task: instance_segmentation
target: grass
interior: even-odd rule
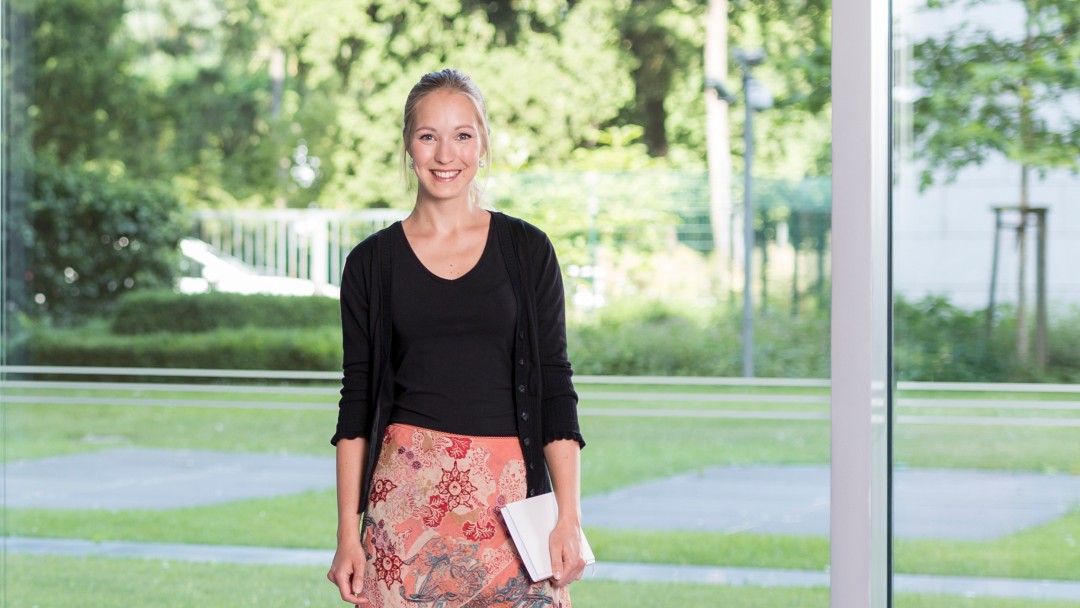
[[[333,453],[328,442],[335,419],[332,395],[287,395],[261,394],[15,389],[6,386],[4,394],[167,398],[237,400],[273,402],[283,400],[327,404],[320,410],[239,409],[188,407],[145,407],[118,405],[52,404],[6,404],[9,460],[95,450],[122,445],[324,455]],[[585,493],[601,492],[630,483],[718,464],[788,463],[828,464],[828,421],[768,421],[662,417],[627,418],[582,415],[582,427],[590,446],[584,455],[583,486]],[[901,424],[896,428],[895,462],[900,466],[1080,473],[1080,442],[1075,441],[1075,428],[931,426]],[[826,404],[749,403],[619,400],[585,400],[582,407],[592,411],[612,408],[729,410],[742,409],[828,412]],[[675,386],[663,388],[665,392],[694,394],[827,395],[826,389],[783,389],[776,387],[714,387]],[[645,394],[659,387],[630,385],[584,385],[581,392],[600,390]],[[1015,398],[1055,400],[1062,396],[1052,393],[1016,394]],[[906,413],[956,415],[957,411],[918,408]],[[969,414],[990,417],[1003,413],[995,410],[970,410]],[[1076,412],[1056,411],[1053,417],[1076,417]],[[932,396],[956,398],[957,393],[941,391]],[[997,395],[974,393],[988,399]]]
[[[9,509],[7,520],[9,533],[19,536],[118,540],[333,549],[335,526],[333,489],[269,499],[255,499],[209,506],[164,510],[115,510]],[[1072,580],[1080,573],[1080,510],[1051,522],[991,541],[898,540],[895,545],[895,570],[901,573]],[[598,558],[607,561],[824,570],[829,564],[828,537],[813,536],[668,532],[589,528],[587,532]]]
[[[1049,523],[997,539],[986,541],[896,540],[894,546],[894,569],[897,573],[987,577],[1045,579],[1080,581],[1080,509],[1074,511]],[[598,559],[621,562],[638,562],[812,570],[825,570],[829,563],[829,538],[822,536],[736,534],[589,529],[587,533]]]
[[[336,417],[331,404],[324,410],[246,410],[206,407],[142,407],[121,405],[21,404],[5,402],[7,458],[13,460],[91,451],[118,446],[136,446],[333,456],[329,440]],[[666,417],[635,418],[583,415],[580,423],[589,445],[583,454],[582,485],[584,495],[597,494],[647,480],[719,465],[787,464],[828,464],[830,427],[827,421],[769,421]],[[335,497],[331,489],[276,498],[256,499],[209,506],[166,510],[105,510],[7,509],[7,533],[28,536],[294,547],[333,548]],[[895,431],[897,466],[1080,473],[1080,443],[1073,428],[996,427],[899,425]],[[899,540],[894,547],[897,572],[1074,580],[1080,570],[1080,514],[1074,512],[1051,523],[989,542]],[[821,570],[829,564],[827,538],[746,534],[670,533],[588,530],[598,555],[604,560],[786,568]],[[747,389],[743,387],[676,387],[664,387],[664,392],[726,394],[827,395],[826,389]],[[260,400],[261,395],[141,392],[151,398]],[[668,401],[666,405],[681,409],[758,409],[758,405]],[[658,401],[604,400],[584,407],[659,408],[666,404]],[[270,395],[265,400],[328,402],[328,396]],[[63,395],[138,396],[138,391],[67,391]],[[645,391],[648,387],[586,385],[581,392],[604,390]],[[822,404],[784,404],[778,409],[828,412]],[[1056,400],[1060,395],[1022,393],[1014,398]],[[944,391],[938,397],[957,398],[956,393]],[[971,410],[975,415],[993,415],[992,411]],[[5,396],[17,392],[5,387]]]
[[[174,608],[265,608],[343,605],[334,588],[325,578],[325,567],[306,567],[193,563],[150,560],[9,555],[2,600],[10,608],[47,608],[72,605],[118,608],[141,605],[164,605]],[[789,589],[690,584],[635,583],[583,580],[571,588],[575,608],[622,608],[628,606],[649,606],[653,608],[683,608],[687,606],[736,606],[740,608],[774,608],[778,606],[798,606],[802,608],[828,608],[829,596],[828,588]],[[894,604],[898,608],[1077,608],[1080,603],[1073,601],[1045,601],[897,594]]]
[[[894,566],[897,572],[989,577],[1049,579],[1080,581],[1080,507],[1058,519],[995,540],[987,541],[900,540],[894,545]]]
[[[275,498],[253,499],[206,506],[159,510],[114,510],[8,509],[7,525],[12,535],[17,536],[205,544],[226,544],[299,548],[333,549],[336,536],[336,509],[335,490],[330,489]]]

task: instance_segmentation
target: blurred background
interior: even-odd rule
[[[337,289],[345,256],[358,241],[408,214],[415,196],[401,161],[401,112],[407,92],[423,73],[450,66],[470,74],[487,97],[494,161],[485,179],[485,205],[529,220],[548,232],[560,257],[567,292],[569,349],[581,398],[585,527],[601,564],[574,589],[578,606],[824,606],[828,604],[830,212],[832,123],[830,83],[831,6],[827,0],[387,0],[3,0],[2,363],[4,606],[57,606],[76,596],[85,605],[298,606],[341,601],[325,579],[336,528],[331,445],[341,361]],[[1080,276],[1071,265],[1080,253],[1080,4],[1070,0],[906,0],[892,3],[892,192],[894,561],[896,606],[1080,607]]]

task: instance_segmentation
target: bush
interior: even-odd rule
[[[1001,309],[991,329],[987,327],[985,310],[965,310],[952,305],[944,297],[930,296],[914,303],[898,297],[894,305],[895,364],[897,379],[904,381],[1006,382],[1053,382],[1072,383],[1080,381],[1080,311],[1073,309],[1051,317],[1048,330],[1048,359],[1046,369],[1038,370],[1032,361],[1021,361],[1017,355],[1015,310],[1008,307]]]
[[[108,321],[101,320],[73,329],[38,327],[31,330],[30,364],[38,365],[238,369],[298,370],[332,371],[341,367],[341,348],[340,329],[332,327],[306,328],[259,328],[223,329],[195,334],[173,334],[115,335],[107,333]]]
[[[736,310],[719,311],[711,315],[682,309],[667,303],[650,302],[610,307],[601,312],[594,320],[572,325],[567,329],[571,361],[578,374],[611,375],[740,376],[742,372],[742,320]],[[828,319],[822,316],[792,318],[786,315],[770,315],[755,319],[755,373],[763,377],[827,377],[829,372]]]
[[[111,332],[118,335],[148,334],[165,331],[181,333],[196,333],[224,329],[238,329],[244,327],[284,328],[337,327],[340,322],[338,300],[321,297],[256,295],[247,295],[216,292],[192,295],[178,294],[170,290],[144,290],[127,294],[117,302],[111,324]]]
[[[177,200],[163,188],[117,178],[100,172],[64,166],[42,153],[35,161],[33,194],[28,211],[30,232],[25,236],[30,250],[31,292],[43,296],[44,300],[30,309],[58,324],[73,325],[83,316],[106,313],[121,294],[133,289],[171,284],[177,271],[177,245],[186,232],[186,225]]]
[[[916,302],[909,302],[901,297],[896,299],[893,307],[895,336],[894,360],[898,380],[925,381],[950,381],[969,382],[1000,378],[1008,366],[1009,357],[999,343],[992,343],[988,337],[984,313],[961,309],[951,304],[943,297],[931,296]]]
[[[313,297],[284,297],[217,294],[186,296],[160,291],[129,294],[118,303],[115,317],[102,318],[75,329],[61,329],[31,322],[27,344],[32,364],[302,370],[338,370],[341,363],[341,339],[336,300]],[[577,373],[592,375],[658,375],[735,377],[742,375],[742,319],[737,307],[708,312],[658,301],[611,305],[590,318],[570,323],[568,331],[569,356]],[[900,381],[1080,382],[1080,309],[1055,316],[1051,324],[1048,369],[1041,371],[1018,361],[1015,351],[1015,315],[1006,309],[989,335],[982,312],[959,309],[938,297],[914,302],[898,299],[894,305],[896,344],[893,358]],[[829,378],[829,318],[823,314],[796,317],[775,313],[755,318],[755,370],[758,377]]]

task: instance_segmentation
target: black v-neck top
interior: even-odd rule
[[[515,296],[493,225],[489,225],[485,247],[476,265],[458,278],[448,279],[437,276],[424,266],[409,244],[399,221],[390,229],[394,263],[391,278],[392,328],[391,361],[394,378],[394,406],[391,421],[456,434],[488,436],[516,436],[517,432],[512,388],[514,335],[517,309]]]

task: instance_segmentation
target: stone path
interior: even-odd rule
[[[155,449],[131,447],[9,463],[6,467],[8,507],[90,509],[158,509],[204,505],[251,498],[272,497],[334,486],[333,458],[208,451]],[[827,536],[828,532],[829,472],[826,466],[756,466],[748,467],[716,467],[632,486],[582,500],[588,526],[621,529],[691,530]],[[932,470],[898,470],[893,481],[897,503],[894,514],[896,537],[977,540],[998,538],[1057,518],[1080,503],[1080,476],[982,471]]]
[[[93,452],[13,462],[6,465],[7,507],[86,509],[161,509],[204,505],[237,500],[288,495],[303,491],[332,487],[335,483],[334,458],[191,450],[178,450],[126,447]]]
[[[333,556],[333,551],[323,550],[110,541],[97,542],[84,540],[8,538],[4,542],[7,552],[14,554],[125,558],[199,562],[327,567]],[[816,571],[599,562],[586,572],[585,579],[627,582],[654,582],[740,586],[812,588],[829,586],[828,572]],[[898,593],[911,593],[1028,599],[1080,600],[1080,582],[1073,582],[914,575],[894,575],[894,590]]]
[[[114,509],[161,509],[276,496],[334,486],[333,458],[166,449],[120,448],[97,452],[14,462],[5,465],[7,506],[19,508]],[[615,529],[690,530],[815,535],[828,535],[828,468],[820,466],[755,466],[751,467],[717,467],[633,486],[582,500],[587,526]],[[895,475],[897,536],[904,538],[991,539],[1051,520],[1080,504],[1080,476],[945,470],[901,470]],[[332,556],[329,551],[251,547],[53,539],[3,538],[4,547],[12,554],[81,555],[220,562],[327,566]],[[599,563],[590,577],[600,580],[681,582],[711,584],[798,587],[828,586],[827,572],[613,563]],[[895,591],[973,596],[1080,600],[1080,582],[896,575]]]
[[[823,466],[754,466],[746,467],[717,467],[644,483],[582,500],[588,526],[618,529],[689,530],[807,535],[827,535],[829,531],[829,469]],[[894,477],[894,527],[897,538],[926,538],[960,540],[990,540],[1056,519],[1080,504],[1080,476],[985,471],[921,470],[898,470]]]

